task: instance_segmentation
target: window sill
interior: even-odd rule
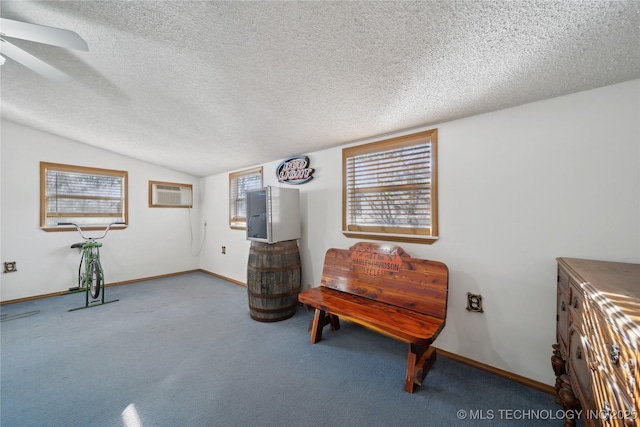
[[[75,227],[63,226],[49,226],[45,227],[40,227],[41,230],[47,232],[59,232],[72,231],[77,232],[77,229]],[[106,227],[104,226],[89,226],[85,227],[81,227],[83,231],[104,231]],[[112,226],[109,231],[122,230],[128,228],[128,224],[119,224],[121,225]]]
[[[355,238],[386,241],[408,243],[427,244],[429,245],[434,243],[438,240],[438,236],[428,236],[420,237],[413,235],[382,234],[362,233],[357,232],[343,231],[343,235],[349,238]]]

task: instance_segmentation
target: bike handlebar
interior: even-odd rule
[[[98,237],[88,237],[84,235],[81,228],[78,224],[69,222],[59,222],[58,225],[61,226],[74,226],[80,234],[83,239],[92,241],[101,239],[105,237],[112,225],[118,225],[127,224],[124,222],[116,222],[108,224],[102,236]]]

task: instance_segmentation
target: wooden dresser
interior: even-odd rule
[[[558,258],[556,343],[551,360],[556,377],[556,400],[565,410],[565,426],[576,426],[576,418],[582,418],[586,426],[640,426],[640,303],[640,264],[634,264],[567,258]]]

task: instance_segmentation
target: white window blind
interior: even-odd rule
[[[126,172],[47,163],[41,163],[41,176],[43,191],[42,199],[44,206],[41,207],[42,216],[41,223],[43,227],[55,226],[59,222],[72,222],[84,225],[100,225],[115,222],[126,222]]]
[[[435,236],[436,227],[435,192],[435,130],[403,137],[395,138],[361,146],[351,147],[343,150],[344,184],[344,231],[351,232],[424,236]]]
[[[230,196],[230,226],[233,228],[246,228],[246,191],[248,190],[262,187],[262,167],[229,174]]]

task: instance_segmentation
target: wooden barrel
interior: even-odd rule
[[[296,239],[270,244],[252,241],[249,254],[247,276],[247,285],[250,316],[255,320],[265,322],[274,322],[289,318],[295,314],[298,302],[297,297],[300,290],[301,276],[300,257]]]

